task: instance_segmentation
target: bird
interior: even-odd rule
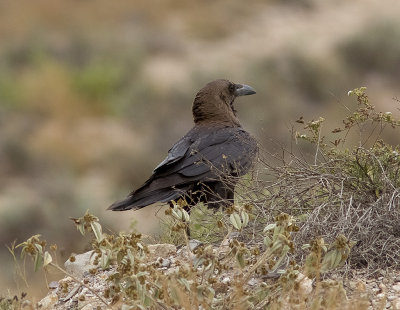
[[[112,204],[108,209],[114,211],[137,210],[155,203],[169,203],[171,207],[180,199],[191,207],[201,202],[205,203],[208,208],[214,209],[225,208],[234,203],[234,192],[238,179],[247,173],[253,165],[258,149],[257,142],[254,137],[244,130],[240,123],[233,103],[237,97],[255,94],[256,92],[251,86],[244,84],[237,84],[225,79],[220,79],[207,83],[196,95],[192,107],[194,126],[179,141],[174,144],[163,161],[154,169],[152,174],[144,184],[132,192],[125,198]]]

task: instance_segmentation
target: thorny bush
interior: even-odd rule
[[[306,122],[301,116],[297,121],[303,129],[292,134],[297,144],[306,143],[313,145],[315,153],[307,158],[303,155],[283,148],[275,153],[265,151],[260,154],[259,164],[252,176],[252,182],[241,181],[242,189],[238,192],[241,201],[255,205],[255,218],[252,222],[246,235],[257,243],[257,235],[266,220],[270,221],[272,215],[284,212],[293,215],[299,222],[299,231],[294,237],[294,242],[297,247],[310,240],[320,237],[332,242],[340,233],[355,242],[349,261],[352,267],[368,267],[372,273],[380,268],[392,267],[400,268],[400,146],[387,143],[382,138],[382,133],[385,128],[399,130],[400,122],[391,112],[379,112],[370,104],[365,87],[349,91],[349,96],[354,96],[357,101],[357,108],[344,119],[342,126],[330,131],[334,138],[330,142],[323,132],[324,118]],[[348,141],[351,133],[355,133],[358,138],[357,142]],[[296,251],[298,258],[302,258],[301,251]]]

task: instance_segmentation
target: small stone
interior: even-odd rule
[[[171,266],[171,262],[167,257],[165,260],[164,258],[161,264],[161,267],[166,268],[170,267]]]
[[[151,244],[153,245],[148,245],[149,255],[152,256],[165,258],[171,255],[173,255],[177,253],[177,251],[176,246],[175,246],[171,244]]]
[[[38,305],[41,310],[45,310],[48,309],[48,310],[56,308],[55,307],[55,305],[58,301],[58,296],[55,294],[52,294],[48,295],[39,302]]]
[[[253,286],[257,284],[258,282],[258,280],[254,278],[253,278],[249,280],[248,283],[249,286]]]
[[[359,282],[355,281],[349,281],[349,285],[350,289],[354,290],[355,289],[356,289]]]
[[[393,295],[389,295],[387,298],[388,301],[392,301],[396,299],[397,297]]]
[[[304,296],[311,294],[312,290],[312,280],[303,274],[299,273],[296,280],[299,284],[298,292]]]
[[[22,309],[26,308],[26,309],[30,310],[31,309],[33,310],[34,308],[31,301],[27,300],[24,300],[22,303]]]
[[[55,289],[59,288],[58,287],[58,283],[57,281],[53,281],[49,283],[48,288],[52,290]]]
[[[397,284],[392,287],[392,289],[396,292],[400,292],[400,283]]]
[[[380,299],[385,297],[385,294],[384,293],[380,293],[375,296]]]
[[[229,277],[224,277],[221,282],[225,284],[229,284],[231,280],[230,279]]]
[[[392,305],[393,309],[400,309],[400,298],[396,298],[396,299],[392,301]]]
[[[383,291],[386,290],[386,286],[382,283],[380,283],[378,287]]]
[[[366,290],[366,284],[362,281],[358,281],[356,287],[356,289],[360,292],[365,292]]]
[[[175,273],[179,272],[179,266],[171,268],[170,268],[165,271],[166,276],[167,275],[172,274],[177,274]]]
[[[86,304],[83,308],[82,306],[81,310],[93,310],[95,307],[91,304],[90,303]]]
[[[189,246],[191,251],[193,251],[198,247],[203,244],[202,243],[202,242],[198,240],[194,239],[190,239],[192,240],[189,240]]]
[[[77,277],[78,278],[82,279],[85,273],[89,272],[90,269],[94,268],[98,267],[97,266],[93,264],[94,258],[95,255],[92,255],[93,251],[89,251],[83,254],[75,255],[75,259],[74,262],[67,260],[64,265],[67,272]]]

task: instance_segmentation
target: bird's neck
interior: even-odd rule
[[[223,127],[241,127],[241,125],[238,120],[237,122],[233,120],[208,119],[206,120],[195,120],[194,122],[196,126],[203,126],[220,128]]]
[[[241,127],[239,120],[234,112],[231,107],[223,103],[218,105],[219,104],[209,104],[206,102],[201,102],[195,101],[192,108],[193,113],[194,123],[197,125],[203,125],[219,127]]]

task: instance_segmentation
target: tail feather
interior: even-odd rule
[[[168,188],[157,190],[156,191],[148,192],[144,195],[137,195],[133,194],[122,200],[116,202],[111,205],[108,209],[109,210],[115,211],[136,210],[140,209],[148,205],[158,202],[167,202],[179,198],[182,194],[182,192]]]

